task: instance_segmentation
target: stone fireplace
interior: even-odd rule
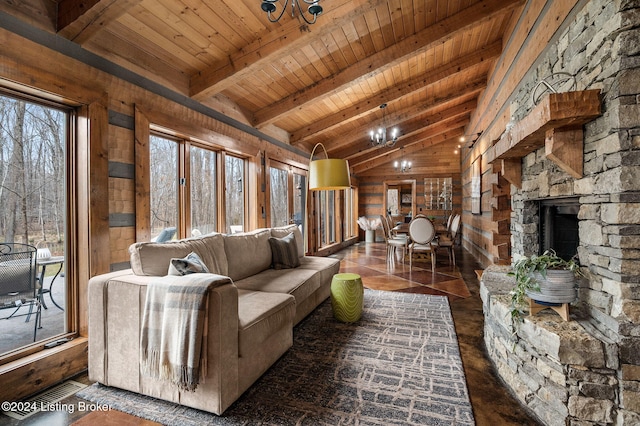
[[[509,267],[493,265],[486,269],[480,282],[485,314],[485,345],[497,372],[521,402],[530,408],[544,423],[549,425],[640,424],[640,1],[622,1],[594,0],[578,4],[573,16],[557,34],[542,57],[528,73],[512,102],[513,122],[518,123],[534,110],[531,93],[537,82],[553,73],[565,72],[575,76],[575,90],[600,89],[601,115],[583,126],[583,154],[582,173],[575,177],[548,157],[543,147],[521,157],[521,186],[511,185],[511,252],[513,261],[552,248],[568,256],[576,250],[585,275],[579,286],[578,299],[571,306],[571,320],[566,322],[549,309],[529,318],[517,328],[510,320],[508,293],[514,282],[507,274]]]

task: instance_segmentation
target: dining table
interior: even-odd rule
[[[404,234],[409,235],[409,227],[410,223],[399,223],[391,229],[394,234]],[[448,231],[446,225],[438,223],[434,220],[430,219],[434,226],[436,232],[436,236],[445,235],[449,232]]]
[[[40,302],[45,309],[48,309],[44,300],[44,294],[48,293],[53,304],[60,309],[64,311],[64,308],[58,304],[54,298],[52,289],[55,282],[62,270],[65,258],[64,256],[54,256],[46,258],[37,258],[36,263],[40,270],[39,278],[41,286],[39,294],[40,298]],[[49,288],[45,288],[44,279],[46,273],[47,267],[57,265],[58,268],[49,285]]]

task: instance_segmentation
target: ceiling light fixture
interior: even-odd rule
[[[459,140],[463,143],[468,141],[472,143],[469,146],[469,148],[472,148],[477,140],[479,139],[483,132],[483,131],[470,135],[465,135],[461,136]]]
[[[401,161],[395,161],[393,165],[395,170],[403,173],[407,172],[411,169],[412,165],[411,161],[405,160],[404,157],[404,148],[402,148],[402,154]]]
[[[290,1],[291,1],[291,16],[294,17],[297,8],[299,14],[307,24],[314,24],[318,16],[323,13],[323,8],[319,4],[320,0],[266,0],[262,0],[261,9],[268,14],[267,15],[270,22],[278,22],[286,10]],[[303,10],[301,4],[302,2],[309,5],[306,12],[314,18],[308,19]],[[274,19],[272,14],[277,11],[277,5],[282,7],[278,16]]]
[[[384,103],[379,107],[383,112],[382,126],[377,129],[377,131],[371,130],[369,133],[371,145],[375,147],[393,147],[398,139],[399,133],[398,127],[394,127],[390,130],[390,134],[388,136],[387,134],[385,110],[388,104]]]

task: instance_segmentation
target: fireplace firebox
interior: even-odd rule
[[[539,248],[540,254],[549,249],[553,249],[563,259],[568,260],[576,255],[579,243],[578,216],[580,205],[577,197],[554,199],[547,199],[539,201]]]

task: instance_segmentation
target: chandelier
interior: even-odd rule
[[[394,169],[403,173],[407,172],[411,169],[412,165],[411,161],[403,160],[399,162],[397,161],[394,162]]]
[[[390,147],[394,146],[398,138],[399,134],[399,131],[396,126],[391,129],[389,134],[387,134],[386,122],[385,117],[385,109],[387,105],[385,102],[384,104],[380,105],[380,108],[383,112],[383,117],[382,126],[377,129],[377,131],[371,130],[369,133],[371,145],[375,147]]]
[[[268,14],[267,15],[270,22],[278,22],[286,10],[290,1],[291,1],[291,16],[294,17],[297,8],[299,14],[307,24],[314,24],[318,16],[323,13],[323,8],[319,4],[320,0],[266,0],[262,0],[261,9]],[[308,19],[302,8],[301,2],[304,2],[308,7],[306,13],[307,13],[314,18]],[[281,6],[281,10],[276,18],[273,18],[273,13],[276,12],[277,6],[275,5]]]
[[[411,169],[412,165],[411,161],[405,160],[404,157],[404,147],[402,147],[401,150],[401,160],[399,161],[395,161],[393,164],[395,170],[403,173],[407,172]]]

